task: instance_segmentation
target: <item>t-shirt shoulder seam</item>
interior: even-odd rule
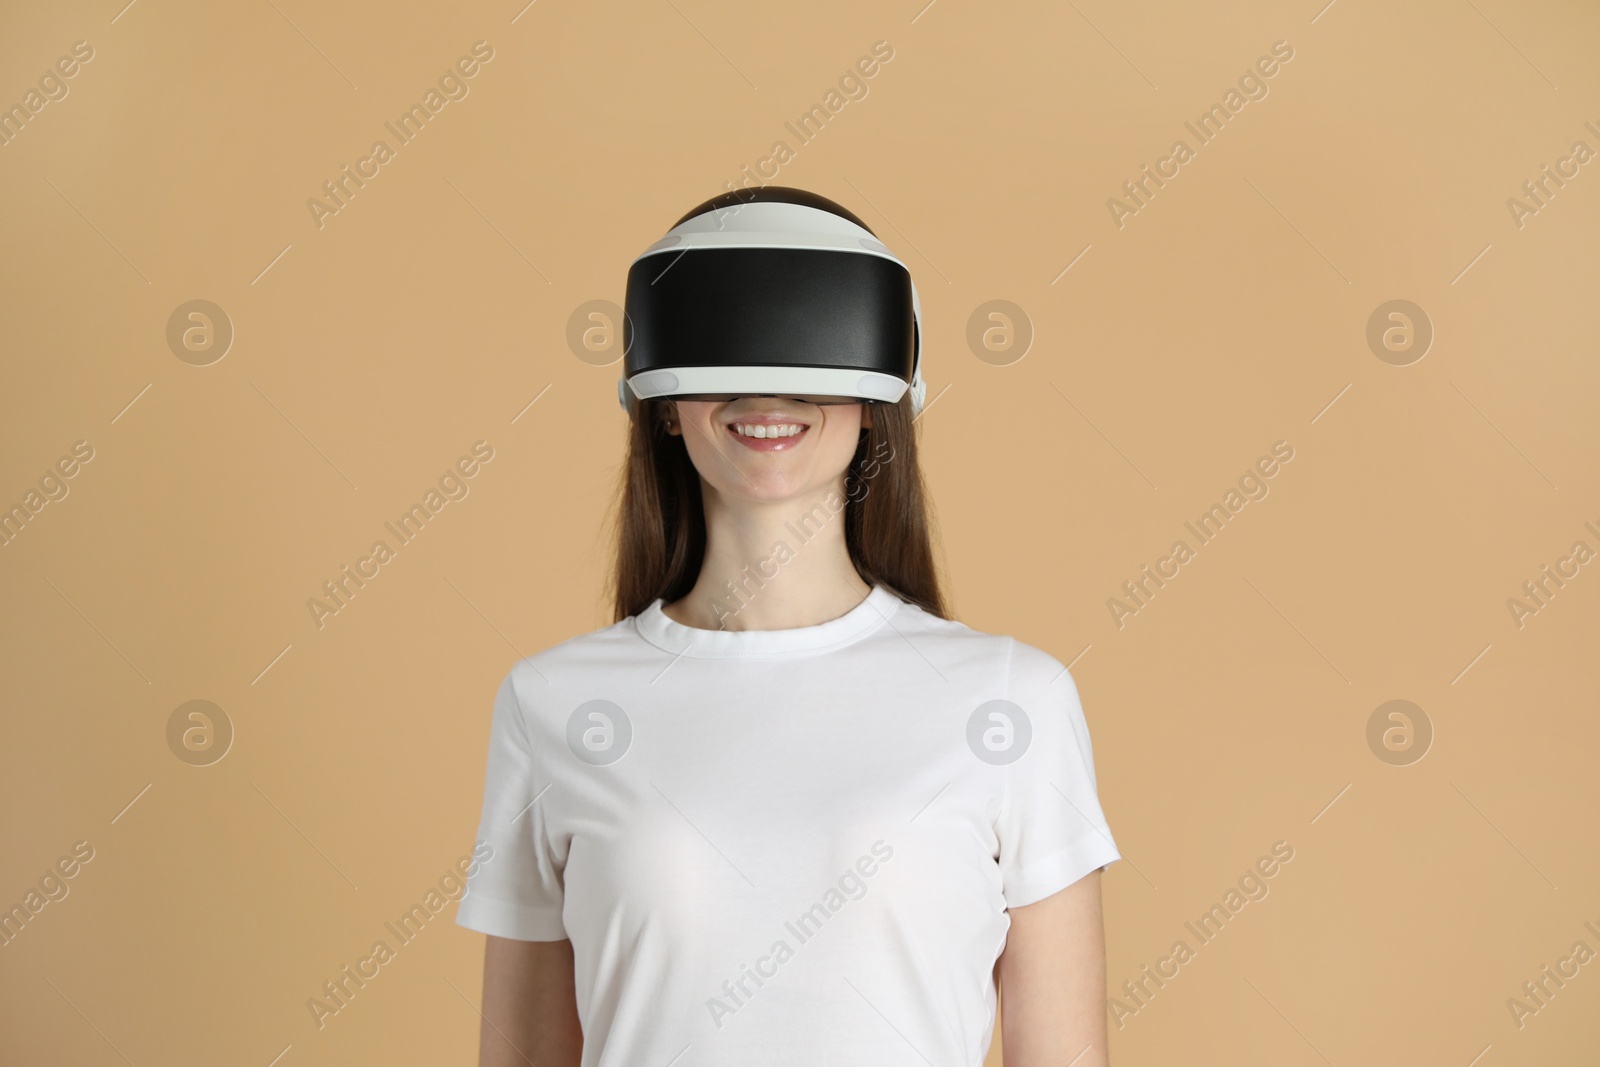
[[[1006,634],[1007,647],[1003,691],[1006,699],[1011,700],[1011,673],[1013,653],[1017,643],[1016,638]],[[1007,773],[1002,779],[1001,809],[999,817],[1000,825],[1005,826],[1011,803],[1011,776]]]
[[[533,749],[531,737],[528,731],[528,715],[527,708],[521,698],[520,688],[516,679],[517,668],[528,658],[526,658],[514,665],[508,679],[516,712],[516,728],[524,751],[531,761],[533,754]]]
[[[1018,680],[1018,665],[1024,666],[1028,675],[1035,683],[1053,687],[1064,671],[1070,678],[1070,666],[1047,649],[1008,637],[1011,643],[1008,655],[1008,686]],[[1048,675],[1041,673],[1045,668],[1053,668]],[[1019,648],[1026,651],[1017,655]],[[1075,677],[1072,684],[1077,685]]]

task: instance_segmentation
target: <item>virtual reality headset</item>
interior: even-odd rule
[[[799,189],[765,186],[713,198],[690,212],[630,264],[625,297],[623,375],[618,384],[619,404],[628,411],[631,399],[727,400],[751,396],[793,397],[812,403],[894,403],[910,392],[913,411],[920,413],[925,393],[920,360],[920,300],[908,269],[857,216],[829,199]]]

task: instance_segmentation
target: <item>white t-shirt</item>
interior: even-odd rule
[[[662,614],[660,599],[636,616],[525,658],[512,667],[495,699],[479,838],[494,847],[459,904],[458,924],[509,939],[572,941],[584,1067],[980,1066],[991,1042],[997,1001],[992,969],[1007,939],[1008,908],[1038,901],[1120,858],[1098,801],[1090,740],[1075,684],[1060,661],[1033,646],[941,619],[877,587],[848,614],[817,625],[779,630],[714,631],[684,626]]]

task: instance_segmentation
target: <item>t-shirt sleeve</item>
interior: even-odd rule
[[[1023,755],[1006,767],[1005,793],[997,826],[999,842],[998,859],[1007,906],[1018,907],[1039,901],[1121,858],[1099,803],[1090,737],[1075,683],[1067,669],[1049,654],[1012,639],[1006,698],[1024,711],[1031,734]]]
[[[548,848],[541,785],[535,782],[533,754],[524,713],[516,692],[513,672],[502,682],[494,702],[478,841],[492,846],[492,853],[473,874],[458,907],[456,922],[463,927],[506,938],[531,941],[555,941],[567,938],[562,916],[563,892],[562,868]]]

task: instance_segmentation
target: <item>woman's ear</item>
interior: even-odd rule
[[[680,418],[675,401],[667,400],[663,408],[662,417],[665,424],[666,432],[671,435],[681,435]]]
[[[862,408],[861,425],[863,429],[868,429],[872,428],[873,409],[875,405],[868,403],[863,403]]]

